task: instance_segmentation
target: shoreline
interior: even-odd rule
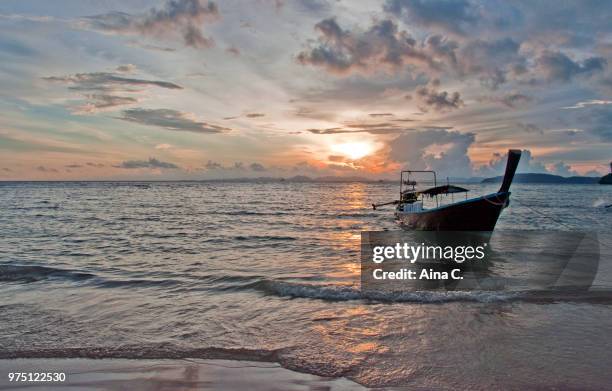
[[[30,390],[41,389],[58,391],[79,389],[98,390],[219,390],[312,390],[363,390],[368,389],[346,378],[328,378],[289,370],[276,363],[215,359],[86,359],[79,358],[42,359],[0,359],[0,390]],[[38,373],[42,372],[65,373],[67,379],[63,382],[10,382],[7,374],[15,372]]]

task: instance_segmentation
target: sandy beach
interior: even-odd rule
[[[333,379],[295,372],[282,368],[277,364],[248,361],[184,359],[180,360],[78,359],[18,359],[14,360],[0,360],[0,390],[103,390],[184,390],[303,390],[361,390],[366,388],[342,378]],[[66,381],[61,383],[9,382],[7,375],[12,372],[62,372],[66,374]]]

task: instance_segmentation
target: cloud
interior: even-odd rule
[[[602,106],[591,106],[591,108],[585,111],[577,120],[582,128],[595,135],[605,142],[612,142],[612,107],[608,105],[604,105]]]
[[[475,168],[468,154],[468,150],[474,143],[476,138],[474,132],[463,133],[455,131],[433,129],[430,130],[403,134],[388,142],[389,153],[388,158],[399,163],[404,167],[419,170],[433,170],[442,175],[461,177],[482,176],[489,177],[503,174],[507,159],[507,153],[495,153],[488,163]],[[570,167],[561,162],[552,165],[550,170],[542,162],[534,158],[530,150],[524,150],[517,171],[522,172],[571,174]]]
[[[119,94],[132,94],[141,93],[138,87],[156,87],[170,89],[182,89],[182,87],[174,83],[157,80],[148,80],[136,78],[131,78],[116,74],[107,72],[95,72],[93,73],[80,73],[72,75],[43,77],[44,80],[57,83],[63,83],[68,85],[70,90],[79,91],[83,91],[84,103],[73,107],[74,112],[78,114],[92,114],[100,111],[111,110],[119,106],[130,105],[140,102],[137,98],[132,96],[118,95]],[[132,72],[135,68],[132,64],[118,66],[117,71],[125,73]]]
[[[128,35],[140,35],[157,39],[167,40],[177,36],[181,38],[185,46],[196,48],[208,48],[214,46],[214,40],[203,35],[201,29],[205,22],[212,22],[219,18],[218,8],[214,2],[205,3],[200,0],[171,0],[166,2],[161,9],[153,8],[144,14],[135,15],[119,12],[115,12],[87,17],[82,20],[82,26],[104,32]]]
[[[464,104],[458,92],[450,93],[445,91],[439,92],[432,88],[425,87],[421,87],[417,89],[415,94],[420,104],[419,108],[423,111],[427,111],[431,108],[436,111],[443,112],[461,108]]]
[[[550,170],[553,174],[567,177],[570,176],[577,176],[580,174],[573,170],[572,170],[571,166],[568,165],[561,161],[560,161],[550,167]]]
[[[337,155],[329,155],[328,158],[329,161],[334,162],[345,162],[346,160],[347,159],[343,156]]]
[[[36,167],[36,170],[41,172],[48,173],[58,173],[58,170],[54,168],[49,168],[41,165],[41,166]]]
[[[199,133],[221,133],[232,129],[197,120],[193,114],[178,111],[170,109],[153,109],[135,108],[122,111],[122,116],[117,118],[127,121],[146,125],[155,126],[175,131],[187,131]]]
[[[578,102],[572,106],[563,107],[563,109],[574,109],[585,108],[590,106],[611,105],[612,105],[612,100],[586,100],[588,101],[584,101]]]
[[[177,50],[174,48],[168,47],[149,44],[141,43],[142,42],[131,41],[128,45],[135,47],[140,47],[149,50],[161,52],[174,52]]]
[[[71,164],[63,166],[66,168],[72,168],[70,169],[78,168],[82,168],[83,166],[79,164]]]
[[[138,99],[131,97],[119,96],[103,94],[89,94],[84,96],[89,100],[86,103],[75,108],[75,113],[82,114],[89,114],[114,108],[118,106],[128,105],[138,103]]]
[[[120,73],[131,73],[135,72],[137,68],[135,65],[131,64],[123,64],[125,65],[121,65],[116,68],[116,71]]]
[[[226,48],[226,52],[227,52],[235,56],[240,56],[241,54],[240,50],[234,46],[233,46]]]
[[[536,160],[533,156],[530,150],[523,149],[520,161],[516,172],[523,173],[551,173],[542,162]],[[494,154],[492,159],[487,164],[480,167],[476,170],[476,174],[482,176],[495,176],[503,174],[507,161],[507,152],[503,154],[497,153]]]
[[[300,64],[322,67],[331,73],[340,74],[348,74],[354,72],[370,73],[374,71],[380,71],[382,67],[387,70],[396,71],[407,65],[411,65],[437,69],[441,66],[441,61],[447,58],[449,54],[438,51],[431,47],[431,42],[420,43],[405,31],[400,31],[396,23],[391,20],[381,20],[376,22],[366,31],[351,31],[342,29],[334,18],[328,18],[316,24],[315,29],[319,34],[317,41],[306,50],[299,53],[296,58]]]
[[[101,163],[89,162],[87,162],[86,165],[92,167],[97,168],[101,168],[105,167],[105,165]]]
[[[118,165],[112,166],[116,168],[133,169],[147,168],[156,169],[178,169],[179,167],[173,163],[161,161],[152,157],[147,160],[135,160],[125,161]]]
[[[400,133],[410,129],[403,128],[395,125],[387,124],[382,124],[382,126],[372,126],[365,124],[361,126],[357,125],[350,125],[347,127],[338,127],[321,129],[311,128],[306,130],[309,132],[315,134],[332,134],[355,133],[385,134]]]
[[[221,169],[224,167],[219,163],[209,160],[205,165],[204,167],[208,170],[212,170]]]
[[[129,78],[106,72],[94,72],[92,73],[80,73],[72,75],[43,77],[43,79],[48,81],[65,83],[71,85],[70,89],[79,90],[109,90],[124,89],[127,87],[144,87],[152,86],[169,89],[182,89],[182,87],[174,83],[164,81],[152,80],[147,80],[135,78]]]
[[[533,98],[529,96],[523,94],[517,93],[511,93],[498,97],[490,97],[487,99],[491,99],[504,105],[511,108],[515,108],[526,105],[531,102],[532,102]]]
[[[266,169],[262,164],[258,163],[253,163],[249,165],[249,167],[252,171],[261,172],[266,171]]]
[[[247,116],[245,117],[250,118],[256,118],[265,116],[265,114],[261,113],[250,113],[245,115]]]
[[[393,114],[391,113],[370,113],[369,116],[372,117],[382,117],[393,116]]]
[[[392,14],[404,18],[408,23],[428,28],[440,28],[446,31],[458,34],[464,34],[468,28],[472,28],[479,20],[479,13],[477,8],[472,4],[465,0],[387,0],[384,6],[384,10]]]
[[[520,44],[510,37],[488,41],[479,39],[467,42],[460,50],[458,63],[455,68],[459,75],[468,76],[472,75],[478,77],[483,85],[491,89],[495,89],[507,82],[509,74],[516,74],[525,72],[524,68],[526,67],[527,59],[519,53]]]
[[[519,122],[515,124],[518,128],[528,133],[535,133],[544,134],[542,128],[535,124],[531,123],[525,123]]]
[[[570,164],[566,164],[564,161],[560,161],[546,165],[541,161],[534,157],[532,153],[529,149],[523,149],[521,158],[517,170],[518,173],[542,173],[566,176],[575,176],[580,174],[572,168]],[[486,164],[475,169],[474,175],[487,177],[503,175],[506,166],[507,158],[507,152],[505,153],[495,153],[490,161]],[[597,173],[592,172],[585,175],[597,176]]]
[[[383,71],[390,73],[398,73],[406,68],[416,73],[432,76],[443,74],[460,78],[477,77],[485,86],[494,89],[508,80],[509,75],[517,75],[526,72],[527,60],[519,51],[521,45],[511,38],[507,37],[488,41],[480,39],[457,41],[439,34],[426,35],[419,41],[406,31],[400,30],[393,20],[386,19],[375,21],[366,31],[356,28],[352,31],[343,29],[334,18],[328,18],[316,24],[315,29],[319,35],[317,39],[307,44],[307,49],[300,52],[296,58],[299,64],[320,67],[335,75],[346,75],[354,73],[371,74]]]
[[[415,170],[433,170],[447,175],[468,177],[472,175],[471,161],[467,153],[469,148],[475,140],[475,133],[462,133],[455,131],[435,129],[403,134],[388,142],[389,150],[389,158],[405,166]],[[441,149],[436,153],[436,148]]]
[[[581,62],[573,60],[563,53],[551,51],[545,51],[538,57],[537,62],[539,70],[548,81],[569,81],[576,76],[582,75],[586,76],[590,76],[596,73],[603,71],[607,65],[607,59],[600,57],[590,57]]]
[[[173,147],[171,144],[163,143],[155,146],[155,149],[164,150],[165,150],[169,149]]]

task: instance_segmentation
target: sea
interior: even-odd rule
[[[362,231],[398,230],[391,207],[372,210],[371,203],[394,200],[398,192],[397,183],[209,182],[2,182],[0,186],[0,358],[129,358],[133,359],[204,358],[275,362],[290,370],[330,377],[343,377],[368,387],[406,387],[410,389],[612,389],[612,294],[612,259],[609,252],[612,223],[612,186],[513,184],[510,207],[503,211],[495,230],[596,232],[601,242],[601,254],[593,289],[598,294],[559,296],[517,291],[416,291],[409,295],[365,297],[360,288],[360,240]],[[473,196],[494,192],[498,185],[466,184]],[[493,273],[504,273],[512,259],[493,266]]]

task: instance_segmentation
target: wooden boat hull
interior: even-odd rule
[[[500,192],[443,206],[436,208],[424,210],[420,212],[404,212],[397,210],[394,215],[401,227],[405,229],[416,230],[439,231],[493,231],[497,221],[501,212],[509,203],[510,192]]]

